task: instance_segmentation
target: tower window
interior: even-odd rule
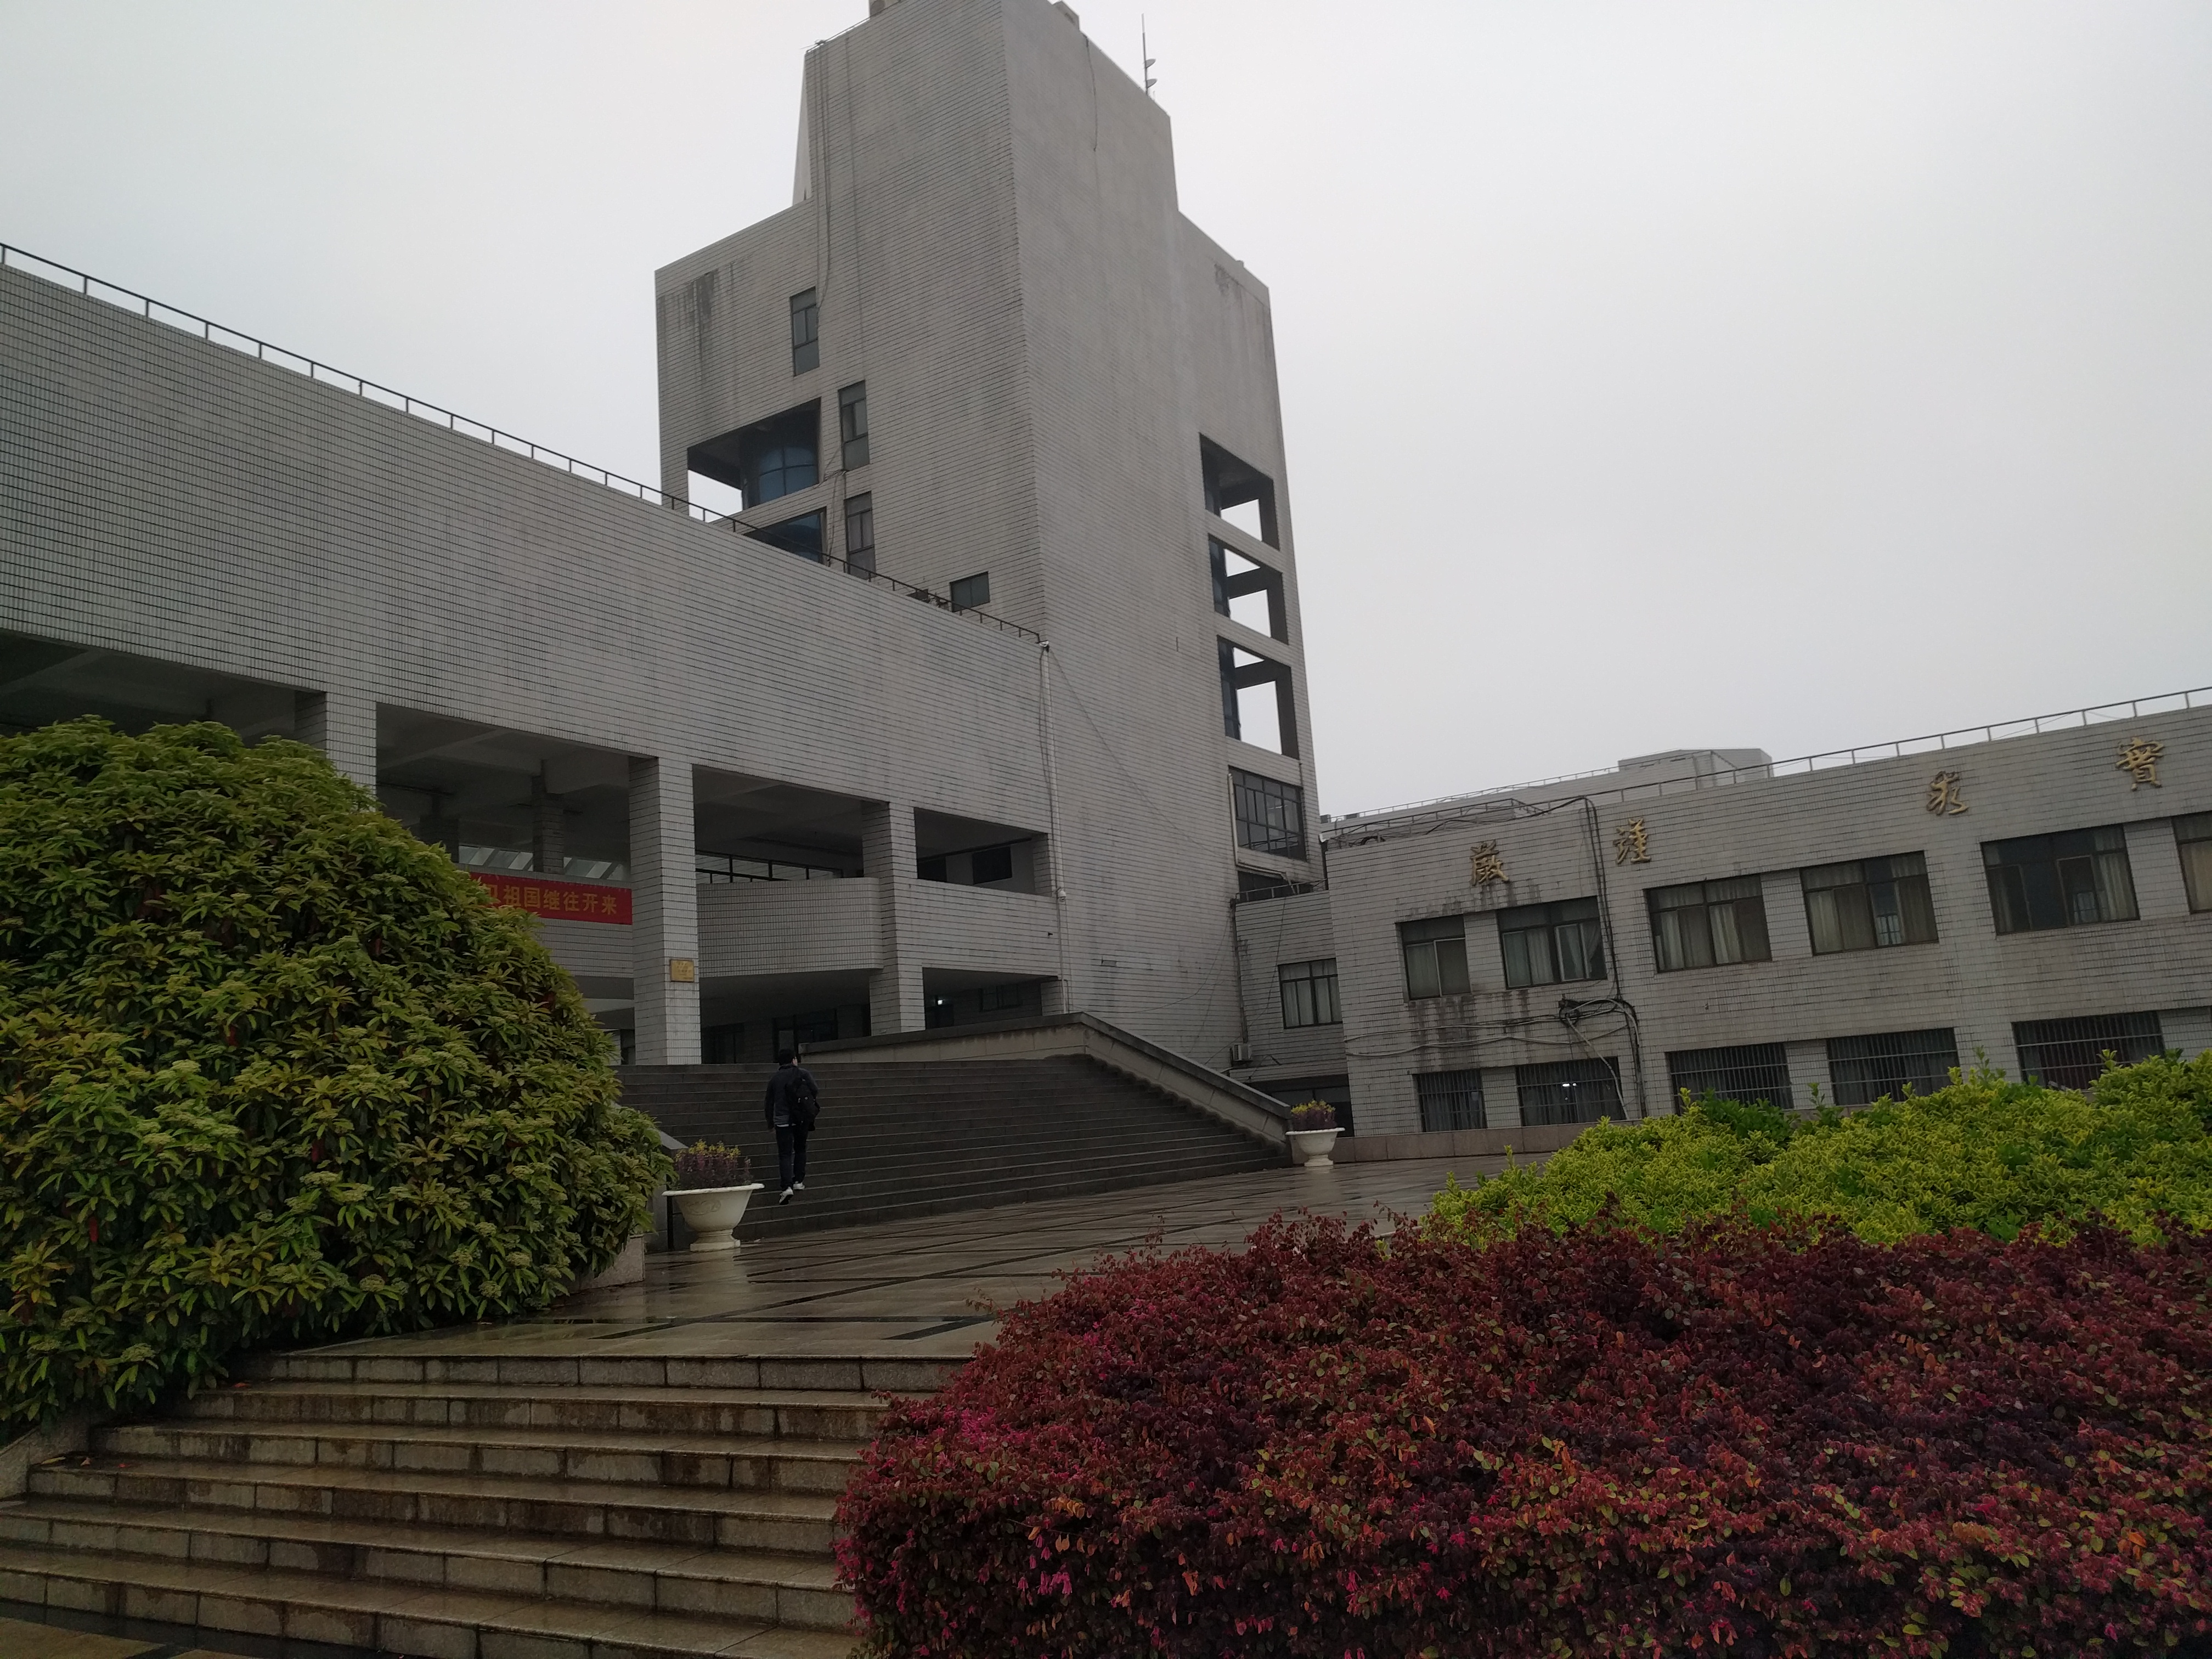
[[[812,486],[817,482],[819,403],[810,402],[691,447],[686,457],[690,471],[739,489],[746,509]]]
[[[1290,665],[1260,656],[1224,639],[1217,641],[1225,736],[1292,757],[1298,756],[1294,686]]]
[[[877,568],[872,493],[862,493],[848,498],[845,507],[843,556],[848,566],[857,574],[872,574]]]
[[[1279,546],[1275,489],[1273,479],[1209,440],[1201,437],[1201,468],[1206,509],[1271,547]]]
[[[1217,538],[1208,539],[1214,610],[1244,626],[1282,641],[1289,639],[1282,574],[1251,560]]]
[[[839,412],[843,465],[848,471],[867,464],[870,457],[866,386],[864,381],[842,388],[839,393]]]
[[[949,589],[951,608],[956,611],[976,609],[988,605],[991,598],[989,572],[984,572],[954,580]]]
[[[1303,788],[1238,769],[1230,769],[1238,845],[1255,851],[1303,860],[1306,855],[1303,819]]]
[[[811,288],[790,298],[790,314],[793,371],[795,375],[816,369],[819,365],[818,311],[816,289]]]

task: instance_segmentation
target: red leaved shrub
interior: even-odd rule
[[[2194,1235],[2152,1250],[2092,1231],[2063,1245],[1962,1233],[1889,1245],[1732,1223],[1668,1238],[1601,1226],[1472,1247],[1274,1222],[1243,1249],[1132,1258],[1009,1316],[1002,1336],[936,1398],[896,1406],[843,1500],[841,1559],[879,1654],[1001,1656],[1492,1656],[2085,1655],[2212,1653],[2212,1242]]]

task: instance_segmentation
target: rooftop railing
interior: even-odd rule
[[[719,514],[696,502],[358,376],[18,247],[0,242],[0,269],[13,269],[230,349],[473,439],[707,525],[747,535],[750,528],[733,514]],[[824,556],[818,562],[854,576],[953,611],[950,599],[879,573]],[[957,614],[1036,642],[1039,634],[981,609],[958,608]]]
[[[2015,738],[2212,706],[2211,686],[1747,766],[1632,782],[1633,775],[1613,769],[1577,774],[1326,819],[1324,839],[1342,842],[1376,838],[1445,818],[1473,814],[1511,812],[1521,793],[1589,778],[1611,777],[1624,780],[1613,788],[1585,792],[1592,800],[1604,804],[1774,777],[1787,776],[1915,755],[1936,753]]]

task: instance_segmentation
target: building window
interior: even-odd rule
[[[1336,958],[1326,958],[1278,965],[1283,1023],[1286,1030],[1341,1023]]]
[[[1958,1061],[1954,1030],[1945,1028],[1829,1039],[1826,1048],[1833,1103],[1846,1107],[1864,1106],[1881,1097],[1897,1097],[1907,1090],[1925,1094],[1947,1086]]]
[[[1597,902],[1593,898],[1509,908],[1498,914],[1506,986],[1517,988],[1604,978],[1606,970]]]
[[[1290,666],[1249,651],[1224,638],[1217,641],[1225,736],[1296,758],[1298,753],[1294,684]]]
[[[1280,873],[1248,869],[1241,866],[1237,869],[1239,902],[1264,900],[1298,896],[1314,890],[1316,884],[1310,881],[1296,881]]]
[[[744,1060],[743,1046],[744,1027],[742,1023],[705,1026],[701,1030],[702,1060],[703,1064],[738,1064]]]
[[[2212,911],[2212,812],[2175,819],[2174,827],[2190,907],[2192,912]]]
[[[1937,935],[1923,854],[1914,853],[1807,868],[1801,872],[1813,950],[1817,954],[1936,942]]]
[[[976,849],[970,854],[972,884],[983,885],[1000,882],[1010,882],[1013,878],[1012,847],[1009,844]]]
[[[2111,826],[1983,844],[1996,931],[2001,934],[2136,919],[2137,909],[2123,828]]]
[[[819,402],[811,402],[690,447],[686,457],[687,472],[738,491],[743,507],[750,508],[817,483]]]
[[[2164,1052],[2160,1022],[2155,1012],[2014,1023],[2013,1030],[2022,1080],[2057,1088],[2087,1091],[2106,1068],[2105,1055],[2109,1052],[2118,1066],[2135,1065]]]
[[[1422,1131],[1431,1133],[1487,1127],[1480,1071],[1470,1069],[1414,1074]]]
[[[1399,923],[1408,999],[1420,999],[1466,993],[1469,988],[1463,917],[1456,915]]]
[[[810,289],[790,298],[790,314],[793,371],[795,375],[816,369],[819,363],[817,291]]]
[[[1211,441],[1201,436],[1200,453],[1204,501],[1206,510],[1271,547],[1279,546],[1274,485],[1271,478]]]
[[[977,609],[988,604],[991,597],[989,574],[985,572],[954,580],[949,589],[951,608],[957,611]]]
[[[1305,856],[1302,787],[1237,769],[1230,769],[1238,845],[1251,850],[1301,860]]]
[[[823,556],[823,514],[819,510],[751,530],[746,533],[752,538],[818,562]]]
[[[1760,879],[1753,876],[1650,890],[1649,895],[1658,969],[1668,971],[1771,959]]]
[[[869,458],[869,437],[866,388],[864,381],[839,390],[839,413],[843,466],[848,470],[867,464]]]
[[[1209,553],[1214,609],[1218,613],[1281,641],[1289,639],[1283,575],[1244,556],[1217,538],[1209,538]]]
[[[848,566],[856,573],[872,574],[877,569],[872,493],[862,493],[847,498],[844,519],[844,558]]]
[[[1617,1062],[1607,1057],[1516,1066],[1516,1081],[1523,1126],[1595,1122],[1604,1117],[1620,1121],[1623,1115]]]
[[[1792,1103],[1791,1084],[1784,1044],[1771,1043],[1668,1054],[1671,1089],[1678,1101],[1686,1093],[1693,1100],[1710,1095],[1746,1103],[1763,1103],[1787,1109]]]
[[[1030,988],[1026,983],[1016,982],[981,988],[977,993],[979,1012],[985,1013],[1001,1012],[1022,1012],[1029,1006]]]

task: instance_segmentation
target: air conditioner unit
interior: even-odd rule
[[[1229,1064],[1231,1067],[1249,1066],[1252,1063],[1252,1050],[1250,1043],[1239,1042],[1231,1045]]]

